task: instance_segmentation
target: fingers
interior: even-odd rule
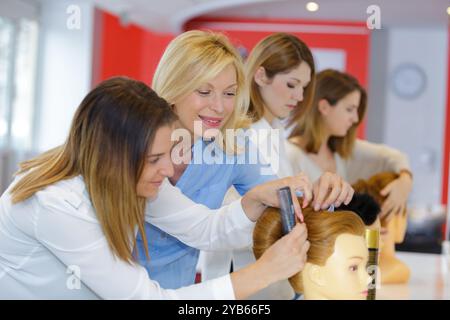
[[[342,202],[340,197],[338,200],[339,201],[339,206],[343,203],[346,205],[348,205],[352,199],[354,195],[355,191],[351,185],[349,183],[345,182],[344,181],[344,186],[342,194],[343,201]]]
[[[297,224],[289,234],[287,235],[291,240],[293,242],[294,246],[298,248],[298,247],[299,242],[302,246],[307,239],[307,230],[305,224]]]
[[[303,199],[302,208],[304,208],[309,204],[312,199],[313,195],[312,190],[313,189],[312,184],[310,180],[306,174],[302,173],[293,178],[296,180],[296,184],[297,184],[296,190],[302,191],[303,195]]]
[[[384,202],[382,205],[381,210],[380,218],[384,218],[393,210],[394,206],[394,204],[392,200],[388,197]]]
[[[385,188],[380,191],[380,195],[384,197],[388,195],[390,192],[392,188],[392,182],[388,184]]]
[[[389,210],[388,210],[382,218],[383,218],[386,223],[389,223],[392,219],[394,216],[394,208],[393,208]]]
[[[337,199],[341,193],[342,189],[342,182],[340,177],[336,176],[335,176],[330,179],[331,184],[331,190],[328,196],[322,205],[321,208],[323,210],[327,209],[331,204],[335,203]]]
[[[349,183],[345,182],[339,175],[332,173],[326,171],[319,179],[315,184],[313,189],[314,195],[314,210],[316,211],[320,209],[324,210],[333,204],[337,207],[343,203],[348,204],[352,199],[354,194],[354,190]]]
[[[322,207],[325,198],[329,191],[330,184],[331,184],[330,180],[330,176],[326,173],[324,173],[316,182],[314,185],[313,189],[314,195],[314,210],[317,211]]]
[[[302,223],[304,222],[304,218],[302,212],[301,207],[299,203],[298,199],[296,195],[295,189],[294,189],[291,187],[290,189],[293,203],[294,207],[294,211],[296,215],[296,216]]]
[[[354,190],[352,186],[347,182],[343,180],[343,179],[336,175],[336,179],[337,177],[340,185],[340,192],[337,197],[338,198],[333,200],[331,196],[329,198],[330,202],[327,201],[328,206],[327,207],[332,204],[336,205],[335,206],[335,207],[339,207],[342,203],[348,204],[352,199],[355,191]]]

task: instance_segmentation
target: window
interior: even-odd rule
[[[36,21],[24,18],[11,18],[0,16],[0,192],[2,192],[12,179],[12,175],[17,169],[17,163],[23,159],[27,153],[31,151],[33,143],[33,134],[35,90],[35,83],[38,41],[38,26]]]

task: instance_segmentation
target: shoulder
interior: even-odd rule
[[[293,140],[289,139],[288,141],[287,139],[285,143],[287,155],[290,156],[301,157],[305,157],[306,155],[305,151],[296,143]]]
[[[35,194],[36,201],[39,207],[62,213],[69,213],[79,215],[93,216],[91,211],[90,213],[91,203],[88,197],[84,182],[81,176],[77,176],[75,177],[59,181],[46,187]]]

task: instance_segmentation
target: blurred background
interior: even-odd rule
[[[314,2],[298,0],[16,0],[0,0],[0,188],[2,192],[10,182],[19,161],[58,145],[65,140],[73,114],[81,100],[96,83],[115,75],[126,75],[150,84],[155,68],[165,47],[178,34],[189,29],[209,29],[226,33],[245,56],[259,40],[270,33],[279,31],[293,33],[303,40],[312,48],[319,70],[330,67],[351,73],[367,88],[369,96],[368,114],[358,136],[373,142],[388,144],[408,154],[414,175],[414,189],[409,201],[409,224],[406,239],[399,249],[408,251],[429,252],[440,252],[444,235],[449,189],[450,120],[449,77],[450,72],[449,35],[450,2],[446,0],[318,0]]]

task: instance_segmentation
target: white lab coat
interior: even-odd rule
[[[293,175],[293,170],[286,156],[286,134],[283,123],[277,119],[270,125],[266,119],[263,118],[252,124],[251,129],[255,130],[256,134],[251,136],[251,142],[257,145],[261,156],[263,156],[264,163],[269,163],[273,172],[280,178]],[[229,251],[205,252],[201,252],[199,260],[198,268],[201,272],[202,280],[205,281],[219,277],[228,274],[230,270],[231,260],[236,271],[256,261],[252,249],[252,244],[247,247],[242,249]],[[294,298],[294,291],[286,279],[273,284],[250,297],[250,299],[286,300]],[[233,186],[225,195],[224,204],[234,201],[240,196]]]
[[[175,290],[165,290],[149,278],[145,269],[137,264],[129,264],[113,256],[90,201],[82,178],[79,176],[52,184],[25,201],[12,205],[8,189],[0,199],[0,299],[199,299],[234,299],[235,295],[229,275],[203,283]],[[146,220],[154,224],[166,232],[175,236],[189,245],[204,250],[220,250],[248,246],[251,241],[251,233],[254,225],[245,214],[239,200],[217,210],[211,210],[204,206],[194,203],[166,180],[161,187],[160,194],[157,199],[148,204],[146,210]]]

